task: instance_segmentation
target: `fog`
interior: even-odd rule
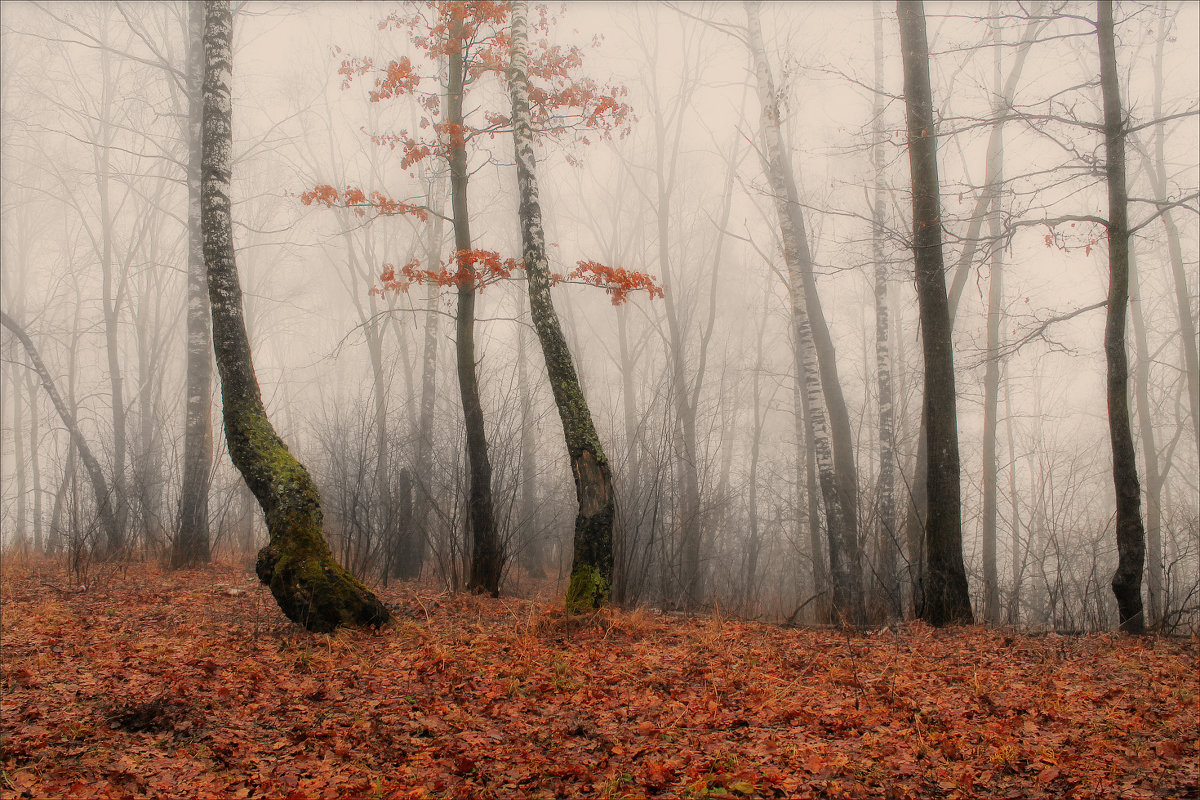
[[[558,22],[533,36],[582,51],[581,72],[601,87],[623,87],[624,125],[534,137],[551,273],[569,273],[581,259],[652,275],[665,296],[635,291],[620,305],[601,287],[562,282],[551,293],[616,485],[614,598],[624,604],[688,610],[715,606],[749,618],[812,624],[832,617],[812,430],[804,424],[789,271],[767,171],[760,98],[742,3],[574,3],[551,9]],[[301,195],[317,186],[356,187],[451,215],[442,159],[402,165],[403,149],[373,144],[372,135],[419,136],[425,111],[411,94],[371,103],[376,78],[338,73],[346,58],[411,59],[437,82],[437,69],[400,29],[380,30],[391,3],[235,3],[233,96],[233,234],[255,369],[271,423],[318,483],[332,553],[370,585],[402,578],[464,591],[470,573],[469,469],[455,358],[455,290],[380,291],[387,266],[427,260],[428,240],[446,263],[454,248],[452,222],[304,203]],[[961,472],[962,554],[975,615],[985,618],[985,486],[994,480],[998,606],[988,620],[1045,629],[1114,629],[1119,618],[1109,581],[1118,562],[1104,339],[1110,256],[1101,219],[1109,217],[1094,4],[926,3],[947,285],[965,277],[952,322]],[[186,405],[188,233],[187,3],[31,3],[2,3],[2,307],[29,336],[105,475],[124,530],[122,558],[168,560],[181,532]],[[912,590],[922,556],[918,461],[924,367],[911,243],[913,228],[902,62],[895,6],[882,3],[882,84],[876,89],[872,3],[779,3],[761,7],[763,37],[850,429],[856,481],[852,504],[866,619],[889,618],[889,592],[899,591],[901,616],[920,615]],[[1147,537],[1147,622],[1165,629],[1194,628],[1200,616],[1200,467],[1194,355],[1198,311],[1200,7],[1190,3],[1119,3],[1115,13],[1121,98],[1132,132],[1126,146],[1131,225],[1130,408]],[[560,596],[570,576],[576,495],[562,429],[520,272],[477,291],[475,353],[503,563],[502,594]],[[43,554],[79,574],[102,569],[97,501],[69,432],[12,329],[2,331],[0,517],[7,556]],[[474,247],[518,259],[523,251],[511,130],[472,137],[468,202]],[[213,441],[207,519],[213,557],[251,565],[268,529],[226,450],[217,373],[210,389]],[[997,228],[978,224],[999,86],[1014,67],[1031,12],[1042,19],[1022,59],[1004,126]],[[875,267],[884,266],[894,450],[881,446]],[[467,124],[481,131],[512,108],[502,79],[483,74],[467,93]],[[989,362],[998,368],[994,477],[984,471]],[[998,347],[987,338],[990,279],[1002,267]],[[896,500],[882,507],[878,481],[886,465]],[[423,416],[432,449],[420,459]],[[389,536],[417,543],[397,555]]]

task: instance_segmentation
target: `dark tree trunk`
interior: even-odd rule
[[[122,533],[117,516],[114,511],[110,489],[100,465],[79,429],[74,413],[61,397],[51,375],[30,338],[23,328],[4,312],[0,310],[0,325],[7,327],[22,344],[32,366],[65,426],[85,468],[94,491],[101,528],[105,535],[108,552],[114,552],[122,543]]]
[[[1144,629],[1141,587],[1145,550],[1145,536],[1140,508],[1140,491],[1130,419],[1128,391],[1128,363],[1125,338],[1126,317],[1129,298],[1129,243],[1125,155],[1126,132],[1120,98],[1111,0],[1097,0],[1097,30],[1104,117],[1106,168],[1109,208],[1107,235],[1108,239],[1110,282],[1104,343],[1107,365],[1107,400],[1116,505],[1116,528],[1118,566],[1110,582],[1118,604],[1120,629],[1132,633],[1141,633]]]
[[[456,348],[457,370],[464,420],[469,468],[468,510],[472,545],[467,586],[471,591],[498,596],[504,559],[494,522],[490,465],[475,359],[475,310],[476,290],[473,283],[474,271],[469,261],[458,259],[458,269],[463,278],[459,281],[456,326]],[[451,197],[456,251],[462,252],[472,250],[467,197],[468,169],[464,130],[463,107],[465,84],[462,22],[457,20],[451,23],[449,34],[449,83],[447,95],[447,121],[452,129],[449,135]]]
[[[212,357],[210,312],[204,256],[200,209],[202,96],[204,69],[203,35],[205,10],[203,4],[193,2],[188,8],[189,48],[187,70],[188,140],[187,171],[188,203],[187,332],[186,394],[183,465],[179,530],[175,540],[171,562],[173,567],[185,567],[208,562],[211,558],[208,505],[213,456],[211,409]]]
[[[944,274],[936,148],[925,21],[922,2],[897,1],[902,49],[912,189],[914,263],[925,366],[923,411],[928,455],[927,474],[926,567],[919,616],[936,626],[973,621],[962,553],[959,458],[950,315]]]
[[[242,299],[234,252],[230,191],[232,152],[232,17],[228,0],[209,0],[205,3],[202,178],[202,229],[212,317],[214,351],[221,380],[223,416],[230,457],[264,512],[270,541],[258,554],[256,572],[287,616],[312,631],[330,631],[342,624],[377,625],[390,621],[390,613],[364,585],[334,561],[322,532],[322,515],[316,483],[275,432],[266,415],[254,369],[243,316]]]
[[[566,598],[566,607],[571,614],[608,605],[611,589],[613,565],[612,531],[615,512],[615,499],[610,468],[600,442],[550,294],[547,257],[538,190],[529,105],[527,65],[527,3],[519,2],[513,4],[510,85],[513,108],[514,141],[519,192],[519,212],[532,320],[541,345],[555,402],[561,419],[579,505],[575,521],[572,567]]]

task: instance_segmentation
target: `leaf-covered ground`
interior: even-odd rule
[[[287,623],[252,576],[231,568],[167,573],[140,565],[114,570],[82,592],[46,567],[7,567],[0,580],[2,667],[0,678],[0,797],[562,797],[1098,797],[1198,796],[1198,642],[1114,636],[1030,637],[980,629],[936,630],[918,625],[864,634],[784,629],[714,617],[692,619],[638,611],[571,621],[546,603],[446,595],[402,585],[384,593],[398,608],[398,624],[386,631],[310,635]]]

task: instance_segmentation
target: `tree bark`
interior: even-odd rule
[[[322,532],[322,514],[317,488],[309,473],[289,451],[267,418],[254,368],[242,311],[242,296],[235,259],[230,194],[232,151],[232,17],[228,0],[207,0],[204,35],[205,75],[203,87],[202,228],[212,319],[213,343],[221,383],[224,423],[230,456],[265,514],[270,542],[259,551],[255,569],[260,580],[268,586],[284,614],[312,631],[328,632],[343,624],[380,625],[390,621],[390,613],[366,587],[334,561]]]
[[[963,240],[964,246],[957,259],[949,292],[949,315],[953,326],[958,305],[971,271],[984,223],[993,217],[988,213],[1003,185],[991,172],[993,165],[1002,165],[1002,153],[1003,117],[997,116],[990,133],[987,146],[984,185],[968,218],[970,222]],[[914,578],[914,586],[919,586],[921,582],[924,524],[927,501],[926,489],[927,475],[926,433],[923,418],[918,433],[918,446],[913,473],[911,496],[905,526]],[[1006,115],[1010,108],[1029,53],[1038,31],[1046,24],[1046,20],[1039,18],[1040,2],[1030,6],[1030,14],[997,103]]]
[[[46,392],[68,431],[90,480],[96,499],[98,515],[109,553],[121,544],[122,536],[118,518],[114,511],[110,489],[100,465],[79,428],[74,413],[59,394],[52,375],[46,367],[27,332],[5,312],[0,311],[0,324],[8,328],[21,343]]]
[[[748,20],[749,44],[754,61],[761,107],[761,127],[765,150],[764,165],[771,188],[780,227],[785,261],[788,267],[795,338],[805,377],[809,422],[825,513],[832,580],[834,613],[845,622],[860,623],[864,617],[857,561],[856,511],[853,500],[854,492],[838,476],[826,394],[822,389],[822,383],[837,379],[821,369],[811,318],[813,306],[808,297],[815,288],[811,283],[811,264],[795,187],[787,161],[780,125],[780,110],[763,43],[758,2],[747,2],[745,6]]]
[[[913,233],[914,262],[925,368],[923,414],[927,435],[927,474],[926,566],[919,616],[936,626],[973,621],[962,553],[960,471],[950,315],[944,273],[936,144],[923,2],[897,1],[902,49],[910,166],[912,175]]]
[[[1126,351],[1125,329],[1129,292],[1129,250],[1125,150],[1126,132],[1121,105],[1111,0],[1097,0],[1097,31],[1104,116],[1104,132],[1109,210],[1107,231],[1110,281],[1104,342],[1107,366],[1107,401],[1116,506],[1116,530],[1118,565],[1110,583],[1117,600],[1121,631],[1138,634],[1144,631],[1141,585],[1145,551],[1145,537],[1140,508],[1141,498],[1130,419],[1128,391],[1128,359]]]
[[[1003,204],[1001,188],[1004,180],[1003,131],[1006,99],[1001,81],[1002,27],[997,23],[994,29],[996,37],[994,48],[994,88],[997,93],[994,106],[995,119],[988,154],[986,191],[992,196],[987,220],[989,233],[993,240],[991,255],[986,324],[986,360],[984,382],[984,413],[982,451],[983,495],[982,539],[984,586],[984,622],[991,626],[1000,621],[1000,605],[997,554],[998,487],[997,438],[1000,367],[1000,322],[1003,297],[1003,249],[1001,245]],[[997,16],[999,4],[992,2],[992,16]]]
[[[895,470],[896,458],[894,397],[892,383],[890,346],[887,267],[884,246],[886,231],[884,208],[886,202],[884,110],[883,95],[883,14],[880,0],[873,0],[875,50],[874,67],[875,97],[873,110],[872,147],[874,178],[872,209],[872,249],[874,269],[876,383],[878,396],[879,466],[877,513],[877,536],[880,579],[885,611],[889,619],[899,619],[904,615],[899,578],[899,567],[901,542],[895,498]]]
[[[204,60],[203,36],[205,11],[203,4],[192,2],[188,8],[188,45],[187,80],[188,128],[187,180],[188,194],[187,334],[185,423],[179,531],[172,556],[172,567],[183,567],[206,563],[211,559],[208,505],[213,463],[212,410],[212,359],[210,314],[201,226],[200,198]]]
[[[572,567],[566,598],[567,611],[573,614],[609,604],[613,566],[612,530],[615,512],[615,500],[611,472],[588,407],[550,293],[546,249],[538,189],[529,106],[529,84],[527,70],[527,3],[515,2],[512,11],[512,54],[509,80],[513,109],[514,142],[519,192],[519,213],[532,321],[542,349],[553,394],[562,424],[579,505],[575,521]]]
[[[1166,470],[1160,469],[1159,456],[1151,412],[1149,386],[1150,359],[1145,322],[1141,300],[1141,290],[1134,248],[1131,244],[1129,252],[1130,283],[1134,292],[1130,304],[1130,315],[1132,323],[1136,358],[1134,374],[1134,395],[1136,402],[1139,432],[1146,475],[1146,512],[1148,625],[1154,629],[1161,623],[1163,611],[1163,569],[1161,543],[1161,524],[1162,490]]]
[[[475,359],[475,301],[474,270],[470,263],[460,258],[456,326],[456,363],[464,420],[469,468],[468,508],[472,546],[467,586],[471,591],[498,596],[504,559],[494,522],[490,465]],[[461,253],[472,249],[467,196],[469,174],[465,141],[463,106],[465,86],[464,57],[465,42],[462,22],[456,17],[450,24],[448,35],[449,81],[447,96],[447,120],[451,129],[449,134],[451,199],[456,250]]]

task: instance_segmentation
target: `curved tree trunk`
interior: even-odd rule
[[[546,249],[536,175],[530,117],[527,66],[527,3],[515,2],[512,14],[512,53],[510,81],[513,109],[514,141],[519,191],[519,213],[532,319],[546,363],[549,380],[562,423],[579,505],[575,521],[573,559],[565,603],[572,614],[609,604],[613,567],[612,529],[616,511],[611,472],[588,407],[550,293]]]
[[[936,149],[925,20],[922,2],[897,1],[902,49],[910,166],[912,175],[913,248],[925,367],[923,412],[928,453],[927,472],[926,568],[919,616],[935,626],[973,621],[962,554],[960,468],[950,314],[944,272]]]
[[[1097,30],[1104,115],[1104,127],[1109,209],[1107,234],[1108,240],[1110,281],[1104,342],[1107,365],[1107,398],[1116,506],[1116,527],[1118,566],[1110,582],[1118,604],[1120,629],[1132,633],[1141,633],[1144,629],[1141,583],[1145,553],[1145,534],[1140,511],[1140,491],[1130,419],[1128,389],[1128,361],[1125,338],[1125,326],[1129,296],[1129,242],[1125,156],[1125,129],[1119,89],[1111,0],[1097,0]]]
[[[6,313],[0,310],[0,324],[8,328],[21,343],[25,350],[32,366],[65,426],[85,468],[94,491],[101,527],[105,535],[108,552],[114,552],[122,543],[122,533],[117,516],[114,512],[110,490],[102,469],[79,428],[75,416],[58,392],[52,376],[46,367],[28,334]]]
[[[211,412],[212,355],[210,312],[206,278],[200,208],[202,93],[204,70],[203,34],[205,13],[203,3],[193,3],[188,8],[189,48],[187,69],[188,139],[187,174],[188,201],[187,345],[186,384],[186,411],[179,529],[175,540],[171,563],[173,567],[184,567],[208,562],[211,556],[209,531],[208,504],[213,455]]]
[[[378,625],[390,621],[390,613],[366,587],[334,561],[322,531],[322,514],[315,482],[276,433],[266,415],[254,369],[242,311],[242,297],[234,254],[230,193],[232,150],[231,78],[232,74],[232,17],[228,0],[209,0],[205,3],[202,180],[202,229],[212,316],[214,349],[221,382],[224,423],[230,455],[264,512],[270,541],[258,554],[256,572],[287,616],[312,631],[330,631],[342,624]]]

